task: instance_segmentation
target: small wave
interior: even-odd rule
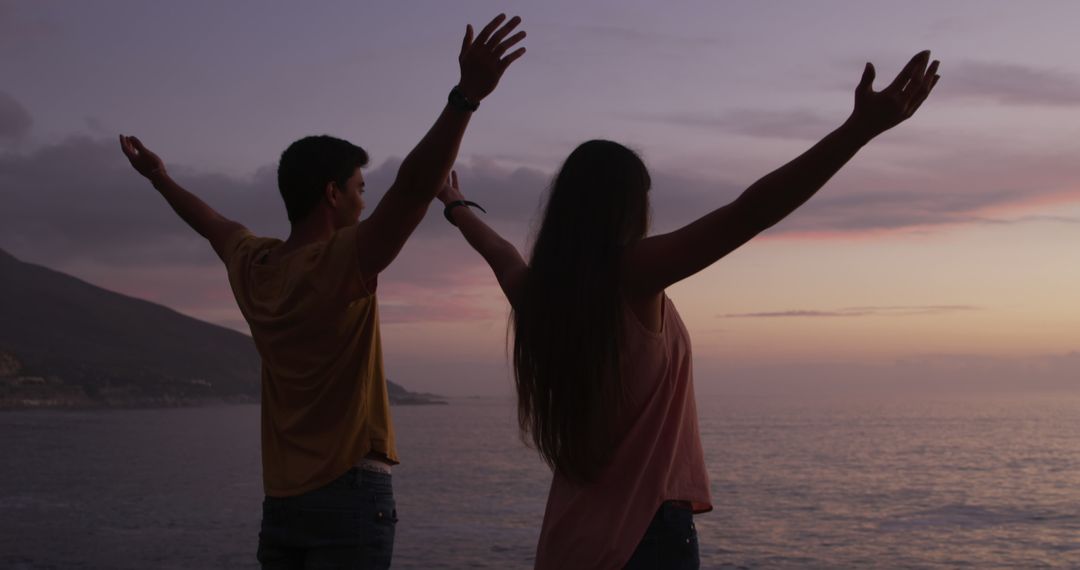
[[[6,510],[31,509],[65,509],[71,507],[70,503],[65,502],[43,497],[22,494],[24,495],[16,495],[0,496],[0,509]]]
[[[1044,524],[1048,521],[1062,521],[1076,518],[1076,515],[1063,515],[1008,507],[1000,508],[992,508],[974,505],[954,504],[928,510],[919,511],[894,517],[879,524],[879,529],[883,531],[903,531],[933,528],[972,529],[1003,525],[1024,524]]]

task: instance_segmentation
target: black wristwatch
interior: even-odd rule
[[[451,90],[448,96],[448,103],[456,109],[466,112],[473,112],[477,110],[479,106],[479,103],[470,101],[460,90],[459,86],[454,86]]]

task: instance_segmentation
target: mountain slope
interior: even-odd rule
[[[233,330],[187,317],[163,306],[109,291],[56,271],[19,260],[0,249],[0,408],[35,406],[57,407],[171,405],[194,403],[201,400],[254,401],[259,397],[260,360],[250,337]],[[400,402],[420,403],[424,398],[393,384],[391,394]]]

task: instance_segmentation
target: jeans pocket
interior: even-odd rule
[[[370,510],[366,509],[363,514],[363,519],[361,523],[364,529],[362,533],[363,551],[372,568],[389,568],[392,557],[396,531],[397,514],[392,495],[380,497],[376,494],[373,498]]]
[[[375,492],[373,498],[374,502],[375,520],[377,523],[395,525],[398,521],[396,507],[396,503],[391,492]]]

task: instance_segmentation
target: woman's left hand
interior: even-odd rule
[[[446,181],[437,196],[438,199],[445,204],[453,201],[464,200],[464,197],[460,190],[456,173],[456,170],[452,170],[450,176]]]
[[[849,120],[850,125],[858,129],[868,140],[897,125],[912,116],[925,100],[937,82],[939,61],[930,62],[930,51],[924,51],[915,55],[893,81],[883,90],[876,92],[871,87],[876,74],[872,64],[867,63],[861,81],[856,89],[854,109]]]

